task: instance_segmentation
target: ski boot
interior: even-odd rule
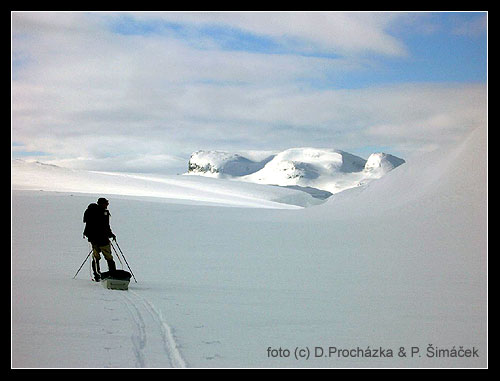
[[[108,268],[110,274],[116,271],[116,265],[113,259],[109,260],[107,260]]]

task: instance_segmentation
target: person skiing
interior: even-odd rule
[[[107,209],[109,204],[108,200],[104,198],[99,198],[97,202],[89,205],[84,214],[83,221],[86,225],[83,235],[87,237],[92,246],[92,267],[94,275],[94,279],[99,282],[100,278],[100,267],[99,262],[101,258],[100,253],[102,253],[107,262],[109,272],[116,271],[116,266],[111,251],[110,238],[116,241],[116,236],[112,231],[109,222],[110,213]]]

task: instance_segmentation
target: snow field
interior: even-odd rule
[[[83,210],[101,194],[15,190],[12,197],[12,363],[16,367],[396,367],[484,367],[487,360],[487,231],[485,130],[478,130],[453,150],[412,160],[365,187],[336,194],[323,204],[297,210],[199,205],[126,195],[109,196],[112,227],[139,283],[130,282],[129,291],[111,291],[89,281],[88,263],[75,280],[71,279],[90,249],[81,236]],[[268,356],[268,349],[325,348],[391,348],[396,354],[400,348],[420,347],[422,358],[313,357],[308,360]],[[429,344],[441,348],[478,348],[479,358],[427,358],[425,351]]]

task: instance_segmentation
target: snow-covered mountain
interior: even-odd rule
[[[238,176],[242,176],[250,174],[260,170],[264,167],[267,162],[274,157],[270,156],[261,161],[255,161],[236,153],[231,153],[220,151],[205,151],[201,150],[195,152],[192,154],[188,164],[188,173],[193,174],[200,174],[213,177],[220,177],[221,175]]]
[[[335,193],[364,184],[369,181],[381,177],[391,170],[405,162],[404,160],[386,153],[374,153],[367,160],[344,151],[332,149],[304,148],[292,148],[266,157],[259,161],[253,160],[239,154],[220,151],[198,151],[192,154],[188,166],[188,174],[216,177],[231,178],[247,182],[285,186],[294,186],[315,188]]]
[[[396,167],[406,162],[402,159],[392,155],[384,153],[372,153],[366,162],[364,168],[364,172],[371,174],[375,178],[379,178]]]

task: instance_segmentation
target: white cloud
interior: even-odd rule
[[[302,43],[300,47],[305,50],[345,54],[357,54],[376,53],[393,56],[399,56],[408,54],[404,45],[385,31],[393,19],[399,15],[392,13],[363,13],[327,12],[255,12],[231,13],[211,12],[209,13],[162,13],[132,14],[139,19],[160,19],[172,22],[189,23],[196,25],[223,25],[272,38],[281,43],[285,44],[293,40],[295,50],[298,44]]]
[[[28,151],[50,152],[48,159],[80,167],[84,166],[112,170],[160,170],[162,166],[179,168],[189,153],[197,149],[280,149],[300,145],[345,148],[380,144],[398,149],[419,149],[430,144],[446,143],[485,120],[485,86],[460,85],[450,86],[406,85],[349,90],[315,89],[303,85],[305,80],[320,80],[330,74],[340,75],[358,70],[364,64],[358,58],[348,57],[338,59],[244,52],[230,52],[219,49],[198,49],[168,36],[150,35],[116,35],[102,26],[103,18],[89,17],[85,14],[22,14],[13,14],[13,57],[18,59],[13,70],[12,97],[12,139]],[[206,23],[219,21],[254,32],[264,33],[277,38],[282,35],[293,36],[320,46],[354,52],[371,51],[393,55],[404,54],[404,47],[383,31],[392,16],[372,14],[308,14],[303,19],[294,14],[277,14],[256,16],[252,14],[173,14],[153,16]]]

